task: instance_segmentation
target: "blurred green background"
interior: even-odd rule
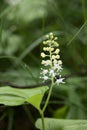
[[[87,119],[87,60],[87,0],[0,0],[0,82],[10,82],[17,85],[28,86],[37,85],[42,82],[39,77],[40,76],[41,60],[40,53],[42,49],[42,41],[45,40],[45,35],[49,33],[49,32],[53,32],[58,37],[58,41],[60,45],[60,55],[63,62],[63,69],[62,76],[66,76],[65,84],[59,86],[55,86],[48,106],[45,115],[49,117],[69,119]],[[8,108],[8,107],[4,108],[1,104],[0,111],[0,116],[1,114],[0,120],[1,126],[0,124],[0,129],[11,130],[20,130],[24,129],[26,130],[31,129],[31,130],[35,129],[33,124],[39,115],[35,109],[31,106],[25,106]],[[18,122],[21,122],[23,125],[20,126]],[[33,117],[33,113],[35,113],[35,117]],[[5,121],[8,117],[8,122]],[[12,123],[14,126],[12,129]],[[14,119],[14,121],[12,122],[11,121]],[[18,113],[16,116],[16,112]],[[21,119],[20,117],[21,114]],[[14,114],[14,118],[13,117]]]

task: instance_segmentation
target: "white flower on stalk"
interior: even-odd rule
[[[54,53],[57,54],[58,54],[60,50],[57,48]]]
[[[58,64],[61,65],[62,65],[62,61],[60,60],[58,60]]]
[[[42,77],[44,80],[48,80],[48,76],[44,76]]]
[[[52,75],[53,75],[54,71],[55,70],[50,70],[49,74]]]
[[[42,58],[45,58],[46,57],[45,53],[42,52],[41,55]]]
[[[46,46],[43,47],[43,51],[45,51],[41,53],[41,57],[45,59],[43,60],[42,61],[42,65],[44,66],[43,68],[45,69],[42,69],[41,76],[42,74],[41,78],[45,80],[52,79],[54,78],[57,80],[54,82],[58,84],[63,82],[64,78],[62,78],[59,76],[62,69],[62,61],[60,59],[59,50],[60,52],[59,48],[57,48],[59,45],[57,41],[56,42],[57,38],[58,37],[54,37],[53,33],[49,33],[51,34],[47,35],[47,40],[42,43]],[[55,78],[56,76],[57,75],[61,78],[57,79]]]
[[[45,64],[45,60],[42,60],[41,64],[42,62],[43,66]]]
[[[46,66],[50,65],[51,61],[49,60],[42,60],[42,64],[45,66]]]
[[[49,72],[49,76],[51,76],[55,77],[55,73],[54,70],[51,69]]]
[[[55,58],[53,61],[54,64],[57,64],[58,62]]]
[[[59,64],[54,64],[54,67],[53,65],[54,70],[56,70],[60,72],[62,70],[62,66]]]
[[[63,82],[64,78],[60,78],[56,80],[56,84],[65,83]]]
[[[42,72],[43,75],[46,75],[48,72],[47,68],[46,70],[45,68]]]
[[[47,66],[51,64],[51,61],[50,60],[46,60],[44,65]]]

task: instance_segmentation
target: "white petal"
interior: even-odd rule
[[[61,79],[57,79],[56,82],[57,84],[61,83],[65,83],[63,82],[64,78],[59,78]]]
[[[44,76],[43,79],[46,80],[48,79],[48,76]]]

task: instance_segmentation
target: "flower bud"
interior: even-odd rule
[[[45,53],[42,52],[41,55],[42,58],[45,58],[46,57]]]

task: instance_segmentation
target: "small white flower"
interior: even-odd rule
[[[46,38],[49,39],[49,35],[46,35]]]
[[[59,37],[55,37],[54,40],[57,40],[58,38]]]
[[[57,54],[58,54],[60,50],[57,48],[54,53]]]
[[[56,42],[54,42],[54,45],[57,47],[60,45]]]
[[[53,67],[55,71],[57,69],[59,71],[63,70],[62,69],[61,65],[57,64],[53,64],[55,65]]]
[[[46,41],[43,41],[43,44],[47,44]]]
[[[47,47],[43,47],[43,50],[46,51],[47,49]]]
[[[60,57],[60,55],[56,55],[56,58],[59,59]]]
[[[41,55],[41,57],[45,58],[46,57],[45,53],[42,52]]]
[[[41,63],[44,64],[47,62],[44,60],[43,59]]]
[[[49,74],[50,72],[51,76],[54,72],[54,70],[50,70]]]
[[[56,59],[56,56],[54,55],[52,55],[52,59]]]
[[[47,71],[46,69],[42,71],[43,76],[44,75],[48,73],[48,69]]]
[[[55,59],[53,61],[54,64],[57,64],[58,61]]]
[[[62,62],[61,60],[60,60],[58,60],[58,64],[60,64],[61,66]]]
[[[56,80],[57,85],[58,84],[61,83],[65,83],[63,82],[64,78],[60,78]]]
[[[49,73],[49,75],[54,77],[55,75],[54,70],[50,70]]]
[[[52,48],[49,50],[54,51],[54,48],[50,47]]]
[[[46,60],[45,62],[45,66],[47,66],[51,64],[51,61],[50,60]]]
[[[49,35],[52,40],[54,37],[53,33],[51,32]]]
[[[49,73],[49,75],[55,77],[55,73],[54,70],[50,70]]]
[[[48,76],[43,76],[42,78],[45,80],[49,79],[48,78]]]

